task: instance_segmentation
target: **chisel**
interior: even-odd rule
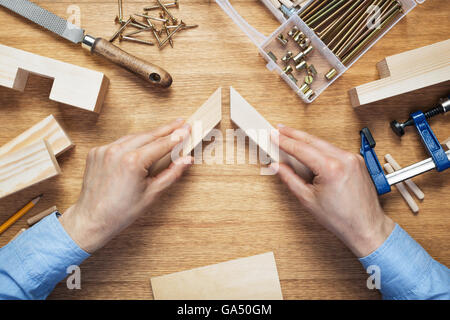
[[[96,38],[86,34],[84,30],[77,26],[57,16],[50,12],[27,0],[0,0],[0,5],[5,7],[14,12],[76,44],[80,44],[85,48],[97,54],[143,78],[146,81],[156,86],[167,88],[172,84],[172,79],[169,73],[163,69],[129,54],[102,38]]]

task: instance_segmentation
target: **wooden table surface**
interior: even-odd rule
[[[220,86],[224,87],[222,131],[233,127],[230,121],[228,87],[233,86],[265,117],[273,124],[280,123],[308,131],[345,149],[357,152],[360,144],[359,129],[369,125],[377,141],[377,153],[381,156],[389,152],[404,166],[428,157],[416,134],[410,132],[400,140],[390,130],[388,121],[406,119],[411,111],[432,106],[449,88],[448,83],[385,101],[356,110],[351,107],[347,91],[355,86],[378,79],[376,63],[387,56],[448,39],[450,34],[449,18],[450,2],[446,0],[428,1],[416,8],[311,105],[304,104],[278,76],[269,72],[253,44],[217,5],[214,1],[181,0],[181,9],[175,14],[189,24],[199,24],[200,28],[180,33],[175,40],[175,47],[160,51],[156,48],[130,43],[120,44],[124,49],[164,67],[173,75],[174,83],[170,90],[154,89],[112,64],[54,36],[4,9],[0,9],[0,43],[103,72],[112,80],[102,113],[98,116],[50,101],[47,97],[53,81],[32,76],[24,93],[0,87],[0,144],[5,143],[51,113],[63,122],[77,147],[59,158],[63,173],[57,178],[9,197],[0,201],[0,221],[5,220],[35,195],[44,193],[45,197],[28,216],[55,205],[63,211],[76,201],[81,186],[86,155],[92,147],[108,143],[124,135],[154,128],[179,117],[188,117]],[[194,166],[158,203],[150,212],[82,264],[82,290],[67,290],[65,283],[58,284],[50,299],[152,299],[151,277],[271,251],[275,253],[284,299],[379,299],[379,293],[366,288],[367,275],[353,254],[331,234],[322,227],[303,209],[276,176],[260,176],[258,165],[203,164]],[[415,179],[426,195],[417,216],[413,215],[396,190],[381,199],[387,214],[402,226],[435,258],[444,264],[450,265],[450,200],[448,196],[450,171],[441,174],[431,173]],[[67,8],[75,4],[81,8],[81,24],[92,35],[108,37],[117,29],[113,21],[117,11],[117,2],[113,0],[45,0],[35,2],[61,16],[68,17]],[[268,36],[279,24],[267,9],[257,0],[235,0],[231,3],[253,25]],[[450,136],[449,119],[442,116],[431,122],[438,137],[443,140]],[[125,15],[136,12],[153,1],[124,0]],[[0,237],[0,245],[5,245],[13,235],[27,224],[23,218]]]

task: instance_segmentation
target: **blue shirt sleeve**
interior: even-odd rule
[[[405,231],[397,224],[391,234],[379,248],[370,255],[360,259],[360,261],[366,270],[371,266],[379,267],[380,277],[380,290],[384,299],[412,299],[417,300],[440,299],[450,299],[450,270],[445,266],[436,261]]]
[[[55,212],[53,214],[45,218],[5,246],[0,249],[0,299],[45,299],[51,292],[57,284],[67,276],[67,268],[72,265],[79,265],[90,255],[82,250],[71,238],[64,229],[58,220]]]

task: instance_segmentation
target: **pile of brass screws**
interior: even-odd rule
[[[390,23],[402,12],[402,5],[396,0],[316,0],[309,5],[299,16],[318,36],[341,61],[344,65],[348,65],[363,49],[368,44]],[[379,8],[379,15],[378,19],[374,16],[374,12],[371,8]],[[332,69],[327,76],[334,77],[336,71]]]
[[[309,38],[295,26],[288,32],[287,36],[281,33],[276,38],[279,43],[284,47],[286,46],[290,39],[298,45],[300,49],[300,53],[295,54],[291,51],[287,51],[281,59],[285,66],[283,71],[296,85],[298,81],[293,74],[294,68],[297,72],[301,72],[304,70],[306,74],[305,76],[304,83],[300,88],[300,89],[308,100],[314,97],[315,93],[310,87],[314,81],[318,73],[314,65],[306,63],[308,57],[314,49]],[[268,55],[276,62],[277,58],[272,52],[268,52]]]
[[[172,48],[174,45],[173,38],[175,34],[181,30],[196,28],[199,25],[186,25],[182,20],[178,21],[169,10],[169,8],[179,8],[179,0],[174,0],[173,3],[163,3],[159,0],[152,6],[143,7],[143,13],[138,13],[131,15],[126,21],[123,16],[123,7],[122,0],[118,0],[118,14],[115,19],[115,22],[120,24],[120,27],[110,39],[110,43],[118,39],[121,41],[129,41],[149,45],[156,45],[153,41],[136,38],[135,35],[142,34],[150,32],[157,43],[159,48],[162,49],[169,43]],[[137,30],[128,33],[124,33],[129,27],[133,27]],[[157,17],[153,14],[159,10],[159,14]]]

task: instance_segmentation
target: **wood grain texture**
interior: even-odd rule
[[[350,100],[354,108],[410,92],[450,81],[450,40],[435,44],[422,48],[416,49],[411,52],[407,51],[396,56],[387,58],[378,64],[378,69],[382,79],[361,85],[350,90],[349,91]],[[389,73],[391,75],[386,77]]]
[[[56,120],[52,114],[46,118],[31,127],[4,145],[0,147],[0,157],[3,155],[14,152],[35,143],[40,140],[46,140],[50,145],[56,157],[75,146],[68,135],[57,120]]]
[[[224,262],[212,265],[152,278],[151,283],[155,300],[283,300],[274,254],[271,252],[263,254]]]
[[[263,151],[275,162],[282,163],[286,163],[292,166],[297,174],[307,181],[312,181],[313,175],[309,169],[293,157],[287,154],[271,141],[271,134],[276,133],[276,129],[265,119],[260,115],[256,109],[247,102],[234,88],[230,87],[230,113],[231,121],[243,130],[250,139],[259,146],[259,149]],[[269,169],[266,174],[273,174],[273,171]],[[266,171],[261,171],[262,175]]]
[[[138,58],[126,52],[102,38],[97,38],[92,48],[92,52],[101,56],[139,76],[150,84],[166,88],[171,86],[172,82],[172,78],[168,72],[161,68],[153,64]]]
[[[169,90],[154,88],[118,67],[47,32],[0,8],[0,39],[3,44],[102,72],[112,80],[100,117],[47,100],[52,81],[31,75],[24,93],[0,87],[0,146],[30,127],[30,119],[42,119],[51,114],[63,121],[70,136],[78,146],[57,158],[63,170],[62,176],[0,200],[0,220],[4,221],[22,206],[24,201],[42,193],[46,194],[30,216],[55,204],[63,212],[77,200],[81,187],[86,157],[92,147],[110,143],[124,135],[150,130],[180,117],[188,119],[216,88],[232,86],[248,100],[268,122],[299,128],[349,151],[358,152],[360,147],[359,130],[368,125],[377,141],[377,154],[390,153],[404,167],[429,157],[413,130],[400,139],[389,128],[389,121],[404,119],[418,109],[432,107],[438,99],[448,93],[448,83],[385,100],[360,109],[352,109],[346,91],[358,85],[379,79],[376,63],[388,56],[449,39],[450,25],[442,22],[449,20],[450,2],[445,0],[426,1],[410,13],[312,104],[307,105],[276,75],[267,70],[265,60],[259,56],[256,47],[215,3],[202,0],[184,0],[175,14],[188,24],[199,24],[198,28],[177,34],[175,48],[162,50],[126,42],[120,44],[121,48],[165,68],[173,75],[174,82]],[[368,275],[348,249],[316,221],[298,202],[276,176],[259,176],[260,165],[216,164],[193,165],[180,182],[161,198],[152,211],[142,217],[104,248],[97,252],[82,264],[82,290],[68,290],[64,282],[57,286],[49,299],[152,299],[150,278],[270,251],[274,252],[284,299],[380,299],[379,293],[366,287]],[[395,191],[380,198],[387,214],[413,237],[436,259],[450,267],[450,198],[441,196],[449,189],[450,171],[441,173],[432,172],[414,179],[428,197],[420,205],[421,212],[415,217]],[[39,0],[40,5],[63,17],[68,17],[67,8],[75,3],[81,10],[81,23],[88,33],[108,38],[118,27],[112,22],[117,13],[117,1],[81,0]],[[237,11],[262,33],[267,35],[279,28],[279,23],[259,0],[231,0]],[[448,115],[433,118],[432,128],[442,142],[450,135]],[[234,127],[230,120],[228,91],[223,93],[223,118],[218,128],[225,134],[225,130]],[[0,245],[4,245],[22,228],[27,227],[26,219],[21,219],[0,237]],[[137,12],[149,4],[148,0],[126,0],[124,4],[124,15]]]
[[[387,57],[377,64],[377,68],[381,78],[385,78],[396,75],[400,75],[413,70],[428,69],[432,68],[434,65],[439,64],[443,56],[447,56],[450,51],[450,38],[449,40],[438,42],[434,44],[411,50],[395,55]]]
[[[0,157],[0,198],[2,198],[54,177],[61,173],[60,169],[50,145],[45,140],[41,140],[15,152],[10,153]]]
[[[30,73],[53,79],[53,85],[50,91],[50,100],[66,104],[97,113],[101,110],[109,83],[109,80],[100,72],[81,67],[14,48],[0,44],[0,85],[9,88],[21,91],[25,90]]]
[[[221,88],[218,88],[196,112],[186,121],[191,127],[191,134],[181,147],[180,150],[181,156],[187,156],[193,151],[196,146],[200,144],[211,131],[215,127],[219,124],[222,118],[222,99]],[[168,167],[172,161],[172,154],[170,153],[164,157],[153,165],[149,170],[150,175],[154,176],[156,175]]]

